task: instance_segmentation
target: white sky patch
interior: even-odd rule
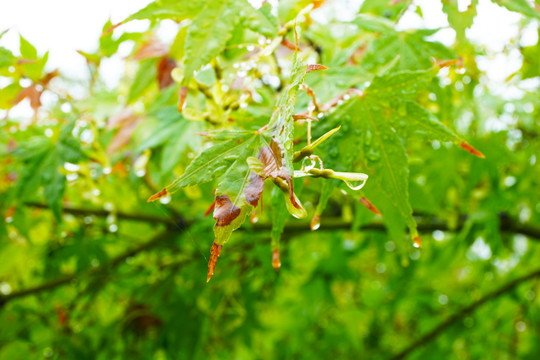
[[[87,1],[83,0],[16,0],[0,2],[0,23],[3,29],[12,28],[1,40],[2,45],[18,53],[19,41],[18,37],[19,33],[37,48],[40,55],[50,50],[47,69],[59,68],[63,74],[70,78],[87,78],[87,73],[85,59],[75,51],[82,50],[86,52],[96,51],[103,26],[110,17],[115,24],[148,4],[151,0],[116,0],[112,1],[102,0]],[[140,22],[123,26],[125,31],[135,31],[131,27],[140,27]]]

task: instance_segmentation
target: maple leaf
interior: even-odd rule
[[[318,131],[322,132],[339,124],[343,125],[342,130],[332,137],[327,145],[338,148],[339,158],[331,158],[326,162],[332,165],[338,164],[348,171],[354,168],[353,163],[358,163],[397,210],[408,226],[412,238],[419,244],[418,234],[409,201],[408,184],[408,171],[407,157],[401,137],[412,137],[419,136],[432,140],[452,141],[477,156],[481,155],[463,145],[465,141],[442,124],[432,115],[411,99],[431,81],[440,68],[436,66],[426,70],[406,71],[377,75],[363,93],[353,93],[353,97],[346,101],[325,119],[321,121],[324,125]],[[318,215],[322,212],[327,198],[333,186],[329,185],[322,193],[323,206],[317,210]],[[396,219],[384,219],[391,222]],[[371,189],[365,191],[371,193]]]

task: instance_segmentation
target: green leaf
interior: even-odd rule
[[[450,141],[460,145],[464,140],[440,122],[428,111],[413,101],[401,99],[397,99],[391,103],[390,107],[392,112],[388,119],[393,128],[403,135],[409,137],[415,135],[429,140]]]
[[[11,51],[3,47],[0,47],[0,69],[8,67],[14,65],[16,59],[14,55],[13,55]]]
[[[199,13],[190,26],[186,37],[184,63],[185,68],[184,77],[185,85],[189,80],[195,71],[199,70],[203,65],[207,64],[220,53],[231,36],[232,30],[239,20],[237,12],[237,0],[218,0],[209,2],[205,8]]]
[[[242,158],[245,159],[252,155],[254,146],[257,146],[259,134],[253,134],[248,137],[236,137],[224,142],[217,144],[206,150],[196,157],[187,168],[184,174],[177,179],[171,184],[166,187],[167,193],[171,194],[186,186],[190,186],[210,181],[218,177],[230,168],[232,163]]]
[[[271,6],[269,3],[265,3],[260,9],[256,9],[245,0],[238,0],[241,8],[239,11],[243,19],[244,25],[251,30],[271,38],[277,36],[278,26],[277,20],[271,13]]]
[[[66,186],[66,181],[65,176],[58,171],[58,168],[62,167],[63,163],[60,159],[60,155],[56,149],[51,151],[44,161],[41,174],[44,191],[45,199],[52,211],[58,221],[61,221],[62,217],[62,199]]]
[[[285,199],[280,188],[274,187],[271,193],[272,217],[271,242],[271,249],[278,249],[280,240],[284,229],[287,217],[287,213],[285,205]]]
[[[386,22],[382,19],[376,19],[370,18],[368,22],[366,16],[359,16],[355,21],[356,25],[366,30],[380,32],[380,35],[371,42],[365,55],[362,62],[365,68],[370,71],[376,72],[389,63],[399,55],[397,69],[402,70],[413,70],[430,68],[432,64],[431,57],[444,60],[452,59],[456,59],[457,55],[451,50],[440,43],[426,40],[426,37],[434,34],[438,29],[421,30],[400,32],[395,30]]]
[[[157,59],[148,59],[140,62],[139,68],[136,74],[131,87],[128,95],[127,102],[130,103],[138,99],[151,85],[155,83],[157,75],[156,64],[157,66]]]
[[[459,11],[458,6],[458,0],[451,0],[443,2],[443,10],[447,15],[449,23],[456,32],[458,40],[462,41],[466,39],[465,30],[471,27],[476,16],[477,12],[476,8],[477,0],[471,1],[471,3],[465,11]]]
[[[426,87],[438,70],[438,67],[422,71],[409,71],[394,73],[388,73],[375,77],[370,85],[361,96],[354,97],[339,107],[324,120],[324,125],[318,132],[324,132],[341,123],[343,127],[324,144],[330,156],[324,161],[327,167],[332,166],[343,167],[344,171],[357,170],[352,167],[355,161],[362,166],[359,168],[370,176],[370,181],[366,187],[366,193],[372,185],[380,188],[390,202],[397,209],[406,223],[413,237],[417,236],[416,223],[413,217],[408,195],[408,179],[409,173],[406,154],[404,145],[396,130],[405,134],[421,134],[430,138],[446,140],[455,140],[455,135],[434,119],[415,103],[409,100],[420,90]],[[317,213],[323,212],[321,207]]]
[[[21,55],[24,59],[31,60],[35,60],[39,59],[38,54],[36,48],[21,35],[20,38],[20,51]]]
[[[161,166],[162,173],[168,173],[176,166],[184,152],[189,148],[196,150],[201,147],[202,137],[194,134],[202,129],[199,123],[182,122],[182,126],[178,126],[175,131],[170,131],[170,139],[163,148]]]
[[[394,23],[385,18],[371,15],[361,14],[356,17],[354,23],[361,29],[367,31],[384,33],[385,32],[395,32],[394,27]]]
[[[351,88],[352,88],[372,79],[373,75],[369,73],[361,66],[340,66],[335,68],[331,67],[329,70],[315,72],[306,77],[306,82],[313,90],[316,95],[318,102],[324,103],[333,99],[336,95],[344,92]]]
[[[22,88],[17,80],[11,84],[5,87],[0,89],[0,109],[10,109],[14,104],[17,97],[22,89]]]
[[[536,10],[525,0],[492,0],[492,2],[500,6],[507,8],[508,10],[518,12],[529,17],[540,19],[540,13]]]
[[[200,12],[207,0],[194,1],[186,0],[158,0],[151,3],[141,10],[125,19],[122,23],[134,20],[141,20],[145,19],[154,20],[171,19],[179,22],[194,17]]]
[[[397,20],[411,4],[412,0],[407,0],[401,1],[391,2],[387,0],[365,0],[362,4],[360,9],[360,13],[366,13],[379,16],[393,20]]]
[[[294,107],[296,103],[296,94],[300,85],[304,80],[306,73],[306,67],[298,56],[296,53],[288,86],[281,94],[276,104],[276,108],[268,125],[267,131],[276,142],[284,147],[282,150],[284,159],[284,164],[288,172],[293,175],[294,171],[292,164],[293,152],[293,143],[294,121],[292,117],[294,111]]]

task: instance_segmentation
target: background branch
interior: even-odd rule
[[[488,294],[446,319],[432,330],[411,344],[403,350],[391,358],[394,360],[403,359],[417,349],[436,339],[440,335],[449,328],[469,314],[473,312],[478,308],[490,301],[511,291],[522,283],[540,276],[540,269],[539,269],[516,279],[510,282],[498,289]]]
[[[50,291],[62,286],[68,285],[74,281],[87,275],[94,275],[109,272],[117,267],[131,257],[162,244],[163,242],[172,238],[176,235],[172,232],[166,231],[157,235],[147,242],[128,250],[123,253],[118,255],[110,260],[110,261],[87,272],[79,274],[73,274],[67,275],[59,279],[53,280],[40,285],[35,286],[6,295],[0,295],[0,307],[12,300],[36,294]]]
[[[113,212],[118,219],[146,222],[167,225],[171,231],[182,231],[195,223],[197,219],[186,220],[179,214],[175,212],[172,215],[176,218],[176,222],[172,217],[168,217],[145,214],[139,214],[120,212]],[[540,227],[530,224],[523,224],[505,214],[499,214],[500,230],[503,232],[516,233],[526,235],[533,240],[540,241]],[[456,227],[449,227],[448,224],[428,215],[422,215],[417,217],[418,225],[418,231],[426,233],[438,230],[445,231],[458,232],[462,229],[468,216],[463,216]],[[340,218],[334,217],[322,217],[321,228],[317,231],[340,230],[338,229],[347,230],[351,228],[353,222],[344,221]],[[70,206],[64,206],[63,211],[65,213],[80,216],[91,216],[106,217],[112,213],[103,209],[82,208]],[[286,225],[285,232],[290,233],[296,233],[310,231],[310,226],[309,222],[303,221],[295,221]],[[384,225],[381,221],[361,226],[358,230],[366,230],[387,231]],[[268,223],[256,223],[251,226],[251,230],[258,231],[266,231],[270,230],[272,225]],[[25,202],[26,206],[45,209],[49,209],[48,205],[42,203],[32,202]],[[244,231],[249,226],[244,226],[236,231]]]

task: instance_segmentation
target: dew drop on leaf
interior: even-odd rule
[[[374,150],[376,149],[371,148],[367,153],[366,155],[369,161],[370,161],[374,162],[379,160],[380,158],[380,153],[376,151]]]
[[[366,180],[356,181],[353,182],[348,180],[344,180],[345,184],[352,190],[355,191],[362,189],[366,182]]]

